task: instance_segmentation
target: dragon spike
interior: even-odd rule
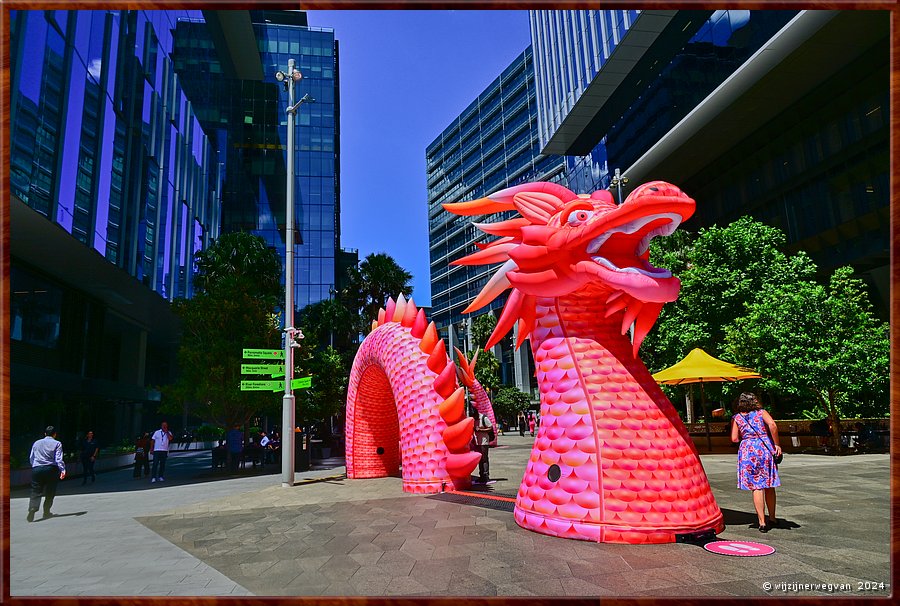
[[[644,339],[655,323],[663,307],[664,303],[645,303],[642,308],[635,321],[635,326],[633,336],[633,352],[636,358],[640,347]]]
[[[378,326],[379,325],[377,320],[373,320],[372,322],[371,329],[373,332]]]
[[[518,290],[512,290],[510,295],[495,328],[487,342],[484,349],[487,350],[500,341],[501,338],[508,333],[518,318],[523,298],[522,292]]]
[[[427,360],[427,365],[430,370],[435,373],[438,374],[447,366],[448,360],[446,349],[443,339],[439,339],[432,351]]]
[[[449,476],[454,478],[467,479],[478,464],[482,455],[477,452],[470,451],[458,454],[448,453],[445,464],[445,468]]]
[[[378,310],[378,315],[377,320],[378,324],[383,324],[385,321],[385,310],[382,308]]]
[[[477,351],[473,358],[473,362],[470,364],[463,352],[458,348],[454,347],[457,357],[457,377],[461,383],[470,388],[474,386],[474,362],[477,358]]]
[[[474,242],[474,245],[478,248],[482,250],[498,245],[516,241],[514,237],[502,237],[490,242]]]
[[[443,398],[447,398],[457,389],[456,366],[452,362],[447,364],[435,380],[433,384],[435,392]]]
[[[465,402],[465,388],[459,387],[448,396],[439,406],[439,413],[442,419],[449,425],[453,425],[460,422],[464,418],[465,414],[464,408]]]
[[[536,298],[532,295],[524,295],[520,311],[519,336],[517,341],[516,349],[518,349],[531,332],[533,328],[536,314]]]
[[[407,303],[405,311],[401,320],[402,326],[407,327],[412,327],[414,323],[417,316],[417,308],[412,298],[410,298]]]
[[[396,304],[393,298],[389,297],[386,304],[385,309],[385,322],[389,322],[393,321],[393,315],[395,310]]]
[[[514,270],[518,267],[512,260],[508,260],[490,279],[485,286],[476,297],[462,313],[469,313],[480,309],[491,302],[511,286],[506,274],[510,271]]]
[[[609,304],[624,294],[624,291],[619,290],[615,290],[607,299],[605,304]]]
[[[454,266],[465,265],[477,265],[498,263],[509,259],[508,252],[516,248],[519,245],[515,243],[506,243],[485,248],[460,259],[454,260],[449,264]]]
[[[395,308],[394,312],[392,316],[392,321],[400,323],[402,320],[407,304],[407,302],[402,293],[400,293],[396,301]]]
[[[436,327],[433,320],[426,328],[419,345],[420,350],[430,355],[440,338],[438,335]]]
[[[516,217],[516,218],[494,223],[473,223],[473,226],[485,233],[493,235],[508,237],[516,237],[521,236],[521,228],[532,223],[523,217]]]
[[[469,446],[474,430],[474,417],[465,417],[462,421],[448,426],[444,429],[442,436],[446,447],[452,453],[460,453],[469,451]]]
[[[457,215],[470,216],[491,214],[515,209],[511,203],[505,203],[497,202],[487,197],[470,201],[455,203],[448,203],[442,204],[445,210]]]
[[[625,297],[619,298],[610,304],[608,306],[605,313],[604,317],[608,318],[617,312],[620,311],[626,307],[627,301]]]
[[[411,330],[411,335],[416,338],[422,339],[426,331],[427,325],[427,320],[425,314],[424,309],[419,309],[416,314]]]
[[[624,314],[621,326],[621,334],[625,334],[634,322],[641,310],[643,303],[635,299],[629,302]]]

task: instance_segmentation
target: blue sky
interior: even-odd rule
[[[359,249],[360,259],[373,252],[386,252],[413,275],[414,299],[421,305],[430,305],[425,149],[530,43],[527,11],[308,11],[309,26],[332,27],[340,44],[342,246]]]

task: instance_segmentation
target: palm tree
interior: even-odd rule
[[[376,319],[379,308],[383,307],[388,297],[396,298],[401,293],[408,297],[412,292],[412,274],[400,267],[392,257],[383,253],[371,253],[359,264],[359,268],[350,268],[350,284],[344,293],[349,305],[359,310],[362,331],[366,329],[372,320]]]

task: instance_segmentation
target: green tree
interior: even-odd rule
[[[303,345],[308,348],[313,347],[323,348],[330,345],[341,352],[347,352],[355,349],[354,345],[358,334],[358,320],[356,314],[347,309],[343,302],[337,299],[327,299],[306,306],[296,315],[295,324],[300,327],[304,335]]]
[[[500,362],[492,352],[488,351],[480,351],[474,371],[475,377],[485,390],[489,391],[489,395],[500,386],[500,378],[499,374],[500,366]],[[470,361],[478,350],[473,350],[467,353]]]
[[[496,417],[507,420],[516,419],[519,413],[528,409],[531,404],[531,397],[514,387],[508,386],[503,386],[492,400],[492,404]]]
[[[817,267],[803,251],[791,256],[782,252],[787,238],[781,230],[743,216],[728,226],[704,228],[697,235],[676,231],[672,236],[654,239],[651,244],[651,263],[669,269],[681,279],[681,291],[677,300],[664,306],[657,324],[642,344],[641,357],[652,371],[657,371],[676,363],[695,347],[700,347],[713,356],[722,358],[725,353],[725,327],[738,317],[744,315],[746,306],[758,301],[773,286],[788,285],[811,278]],[[708,395],[713,399],[740,389],[740,385],[726,384],[710,384]]]
[[[495,328],[497,323],[497,320],[493,313],[485,313],[473,319],[472,324],[472,330],[473,346],[477,349],[482,349]]]
[[[760,386],[773,390],[780,390],[800,396],[814,394],[832,422],[834,446],[840,448],[840,416],[855,412],[846,405],[859,396],[873,398],[882,403],[882,413],[888,412],[889,327],[875,317],[863,281],[853,278],[851,267],[835,270],[827,287],[808,281],[770,285],[763,295],[749,305],[747,311],[727,327],[727,347],[740,363],[755,367],[765,378]]]
[[[348,308],[359,314],[359,331],[364,333],[368,332],[371,322],[377,318],[378,309],[385,305],[388,297],[396,298],[401,293],[407,298],[412,292],[412,274],[400,267],[392,257],[383,253],[371,253],[358,266],[349,268],[349,286],[342,292],[341,296]]]
[[[194,282],[198,293],[191,299],[178,299],[172,303],[174,311],[181,321],[182,335],[177,357],[178,377],[175,383],[163,388],[164,399],[160,409],[170,414],[176,414],[186,410],[203,419],[222,427],[229,427],[236,423],[244,425],[252,416],[267,412],[277,412],[280,406],[280,398],[270,392],[240,392],[242,348],[280,348],[280,334],[278,316],[273,313],[280,299],[281,264],[277,253],[267,247],[261,238],[245,233],[224,234],[216,243],[195,255],[198,273]]]
[[[297,413],[298,423],[304,425],[312,425],[323,422],[331,416],[342,410],[345,404],[349,373],[346,360],[338,351],[329,346],[324,349],[310,351],[303,354],[300,362],[300,376],[312,376],[312,384],[311,388],[295,392],[297,399]]]

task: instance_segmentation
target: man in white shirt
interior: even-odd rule
[[[169,450],[169,445],[174,436],[169,430],[167,422],[163,421],[160,429],[156,430],[151,437],[151,450],[153,453],[153,458],[151,476],[151,483],[160,482],[164,481],[165,466]]]
[[[270,443],[271,441],[264,430],[260,432],[261,437],[259,441],[259,445],[263,450],[263,464],[267,464],[271,462],[271,452]]]
[[[29,459],[32,469],[31,491],[27,518],[27,522],[33,522],[36,511],[40,508],[42,495],[44,497],[43,518],[54,517],[50,510],[54,501],[58,481],[64,479],[66,474],[63,458],[62,444],[56,440],[56,429],[52,426],[48,426],[45,430],[45,437],[33,443]]]

